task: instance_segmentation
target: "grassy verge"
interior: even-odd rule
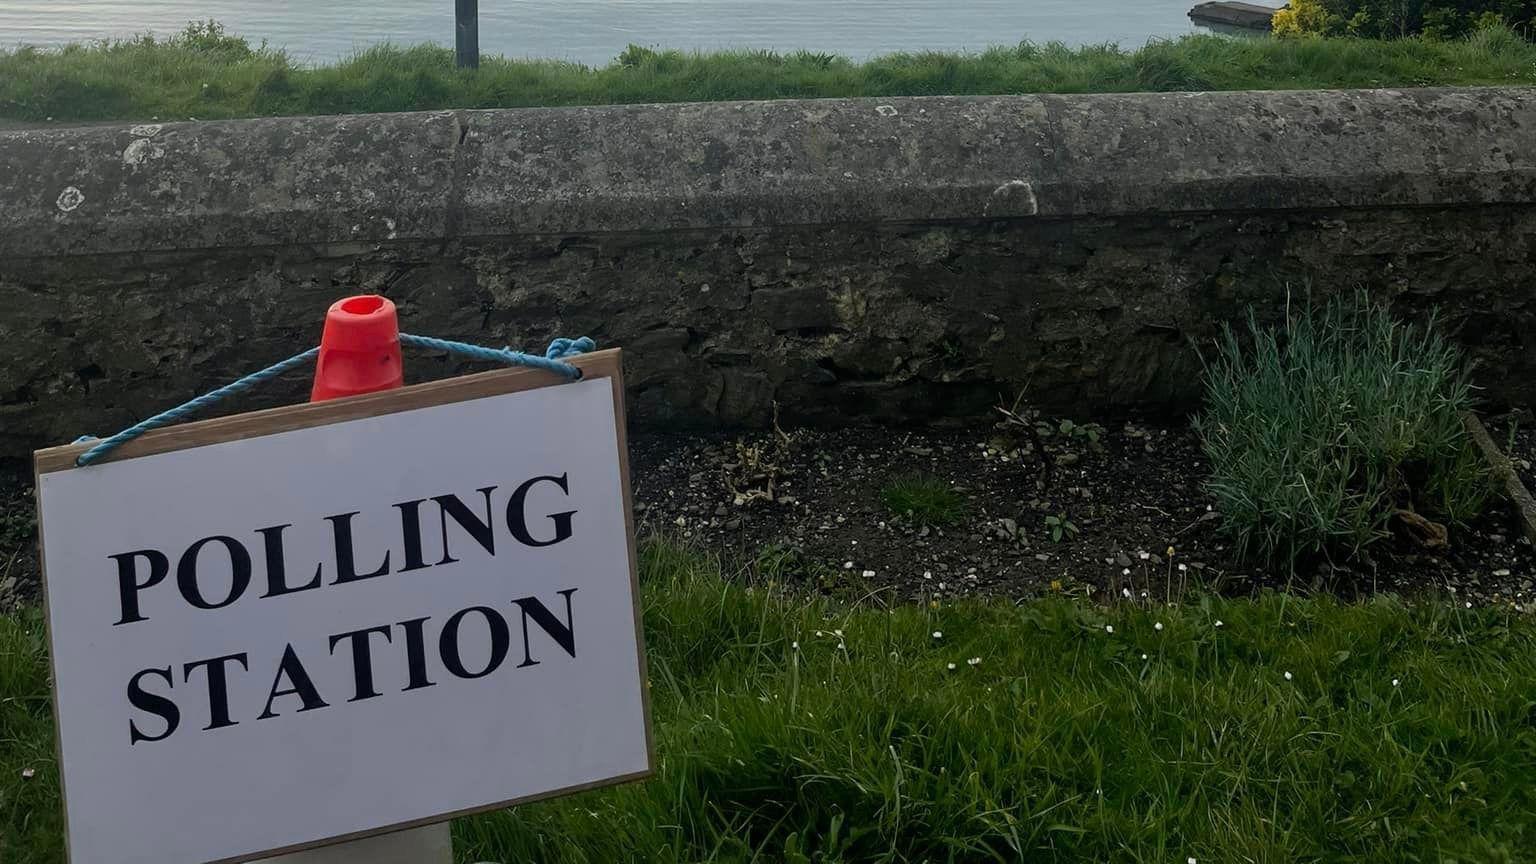
[[[1253,602],[1212,600],[1180,608],[1094,605],[1067,600],[944,607],[858,608],[724,585],[717,564],[667,544],[650,543],[643,552],[645,607],[661,773],[649,782],[462,820],[455,826],[460,860],[568,862],[659,861],[1255,861],[1516,861],[1536,843],[1536,623],[1499,611],[1381,601],[1363,605],[1271,596]],[[40,621],[32,616],[0,621],[0,860],[25,864],[62,860]]]
[[[450,50],[429,46],[372,48],[334,66],[298,67],[279,51],[255,47],[206,24],[167,40],[144,39],[50,50],[0,51],[0,119],[31,121],[171,120],[436,109],[858,96],[1390,87],[1536,83],[1536,46],[1504,28],[1481,31],[1461,41],[1324,39],[1282,40],[1190,36],[1129,51],[1110,46],[1080,48],[1025,43],[974,54],[898,54],[858,63],[825,54],[749,52],[698,54],[632,48],[601,69],[569,63],[488,58],[477,73],[455,71]]]

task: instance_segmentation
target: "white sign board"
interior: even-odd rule
[[[70,856],[72,864],[166,864],[238,860],[646,775],[651,765],[616,355],[593,357],[584,380],[550,386],[547,373],[500,372],[346,400],[193,424],[130,445],[119,460],[77,470],[52,450],[38,456],[45,575]]]

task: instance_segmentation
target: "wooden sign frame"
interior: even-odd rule
[[[123,460],[338,423],[565,384],[569,380],[546,371],[515,367],[345,398],[276,408],[179,425],[150,432],[119,447],[102,462]],[[634,606],[634,620],[647,766],[644,771],[488,804],[437,814],[334,837],[211,861],[206,864],[237,864],[438,823],[457,818],[652,777],[657,771],[638,577],[638,565],[629,464],[621,350],[611,349],[581,355],[567,360],[582,371],[584,379],[608,379],[612,392],[630,583]],[[76,459],[97,442],[87,442],[37,450],[34,454],[34,488],[41,515],[41,477],[46,474],[92,468],[76,466]],[[52,647],[52,621],[43,537],[44,527],[40,518],[38,528],[39,563],[42,577],[44,612]],[[59,767],[61,802],[67,810],[61,736],[55,736],[55,757]],[[58,716],[57,688],[50,688],[55,724]],[[55,681],[53,653],[50,649],[50,679]],[[66,860],[69,839],[66,829]]]

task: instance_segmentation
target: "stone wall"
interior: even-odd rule
[[[1536,91],[1496,89],[848,100],[382,115],[0,133],[0,457],[118,427],[314,343],[325,305],[344,294],[373,290],[395,299],[407,331],[536,349],[553,335],[586,335],[626,349],[632,414],[640,424],[763,424],[776,401],[792,422],[925,421],[977,417],[1023,390],[1036,404],[1080,416],[1183,411],[1198,398],[1198,345],[1251,304],[1271,320],[1290,302],[1365,287],[1411,318],[1437,308],[1482,365],[1478,377],[1493,400],[1530,403],[1536,395]],[[462,370],[442,358],[409,357],[406,372],[417,380]],[[243,407],[303,399],[306,382],[299,376]]]

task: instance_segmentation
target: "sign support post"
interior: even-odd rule
[[[393,303],[383,298],[367,295],[347,298],[334,304],[327,312],[310,402],[399,388],[403,385],[403,368],[396,311]],[[453,864],[450,822],[441,823],[264,859],[253,864]]]

